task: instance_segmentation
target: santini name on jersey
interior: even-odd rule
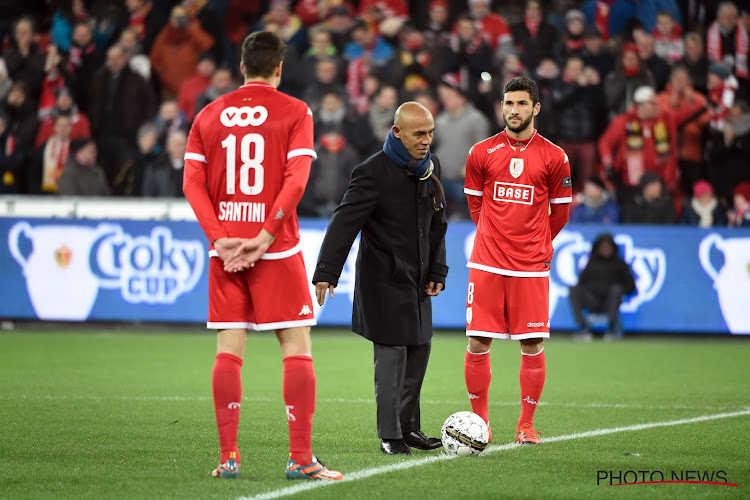
[[[218,219],[222,221],[260,222],[265,222],[266,203],[261,203],[221,201],[219,204],[219,210]]]
[[[496,181],[494,188],[494,194],[493,199],[499,201],[532,205],[534,191],[533,186],[520,184],[509,183]]]

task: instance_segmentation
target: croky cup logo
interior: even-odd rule
[[[130,303],[165,304],[174,303],[179,296],[192,290],[201,276],[204,268],[205,248],[200,240],[181,241],[173,238],[170,228],[160,226],[154,227],[149,235],[133,236],[127,233],[117,224],[102,223],[94,227],[68,224],[32,225],[24,220],[12,225],[8,233],[8,247],[11,255],[23,271],[29,296],[36,315],[40,319],[81,321],[88,318],[101,288],[119,290],[124,300]]]
[[[133,236],[123,231],[122,227],[114,225],[111,230],[105,232],[94,241],[89,256],[89,267],[103,288],[119,289],[123,298],[130,303],[167,304],[174,303],[179,296],[193,289],[201,276],[204,267],[205,249],[199,240],[182,241],[173,238],[171,231],[167,227],[158,226],[152,229],[150,235]]]

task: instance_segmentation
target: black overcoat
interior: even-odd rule
[[[336,285],[351,247],[357,235],[361,231],[360,245],[356,263],[355,288],[352,318],[352,330],[367,339],[383,345],[422,345],[432,337],[432,309],[430,297],[425,292],[426,285],[431,281],[445,285],[448,268],[446,264],[445,236],[447,225],[445,209],[435,210],[431,199],[418,197],[418,179],[406,169],[397,165],[381,151],[354,168],[349,186],[342,201],[333,214],[322,245],[312,283],[327,282]],[[435,174],[439,174],[439,160],[433,155]]]

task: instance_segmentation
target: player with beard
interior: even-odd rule
[[[533,427],[533,417],[545,382],[545,358],[542,341],[549,336],[549,271],[553,252],[552,241],[568,220],[572,193],[571,173],[567,156],[562,149],[538,134],[534,126],[534,118],[540,113],[539,93],[535,82],[521,75],[505,84],[502,105],[506,127],[502,132],[474,145],[467,156],[465,188],[472,219],[477,227],[469,268],[466,316],[466,334],[469,338],[465,361],[465,379],[472,410],[489,423],[488,394],[491,379],[490,346],[494,338],[519,340],[521,345],[521,366],[520,370],[521,414],[517,424],[515,441],[521,444],[537,444],[541,441]]]

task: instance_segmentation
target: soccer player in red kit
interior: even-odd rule
[[[545,379],[545,358],[542,339],[549,338],[549,270],[553,252],[552,241],[568,220],[572,191],[570,164],[563,150],[537,133],[533,121],[540,111],[539,94],[536,84],[526,76],[511,79],[505,86],[502,105],[506,127],[502,132],[474,145],[467,156],[465,188],[472,218],[477,227],[472,253],[468,264],[469,270],[466,315],[466,334],[469,338],[465,361],[465,379],[472,410],[489,423],[488,394],[491,379],[490,346],[494,338],[519,340],[521,345],[520,387],[521,391],[521,414],[517,424],[515,442],[523,444],[536,444],[541,442],[533,426],[533,416],[542,392]]]
[[[254,32],[242,44],[241,69],[246,81],[242,87],[215,100],[197,115],[191,129],[185,156],[184,193],[210,243],[208,327],[217,330],[217,353],[212,374],[212,388],[220,446],[220,465],[211,474],[216,477],[234,478],[239,476],[240,460],[237,439],[242,392],[241,373],[248,330],[275,330],[283,359],[283,392],[290,435],[290,454],[285,477],[292,479],[341,479],[343,475],[324,466],[311,452],[311,434],[316,385],[311,354],[310,326],[316,324],[301,250],[296,207],[303,194],[314,158],[312,113],[305,103],[277,91],[286,47],[278,36],[269,32]],[[224,268],[243,244],[253,249],[252,266],[242,270]]]

